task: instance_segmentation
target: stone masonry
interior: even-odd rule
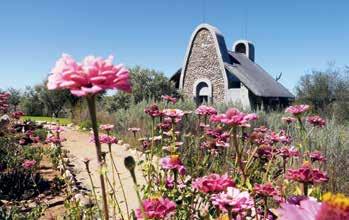
[[[206,78],[210,80],[212,85],[212,92],[213,102],[218,103],[224,102],[224,81],[220,67],[219,63],[219,59],[215,45],[213,37],[211,33],[206,29],[201,29],[194,38],[191,50],[189,56],[186,69],[184,75],[183,87],[183,91],[184,95],[189,97],[193,97],[193,86],[195,82],[199,79]]]

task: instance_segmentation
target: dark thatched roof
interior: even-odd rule
[[[225,67],[228,74],[232,74],[238,78],[252,93],[258,96],[267,97],[277,97],[294,98],[294,95],[287,90],[283,85],[278,82],[272,77],[260,66],[249,59],[243,54],[230,51],[229,52],[231,63],[225,63]]]

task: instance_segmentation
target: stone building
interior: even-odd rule
[[[207,24],[200,24],[192,34],[186,53],[183,66],[171,77],[171,81],[175,82],[176,87],[180,90],[185,97],[194,99],[199,104],[204,102],[215,103],[232,103],[239,104],[246,109],[264,109],[282,107],[286,106],[294,97],[287,89],[272,77],[261,67],[255,63],[255,48],[252,42],[244,40],[238,40],[233,46],[231,51],[227,49],[223,35],[219,32],[217,28]]]

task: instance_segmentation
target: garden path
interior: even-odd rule
[[[98,167],[95,147],[94,143],[90,143],[90,134],[87,132],[82,132],[72,128],[67,128],[63,135],[67,140],[66,142],[63,142],[63,149],[69,150],[70,154],[69,156],[70,160],[74,166],[75,172],[77,176],[77,180],[81,182],[84,187],[91,189],[90,181],[83,160],[86,157],[91,159],[90,164],[90,169],[93,175],[92,178],[95,186],[98,186],[97,191],[99,193],[99,182]],[[138,202],[136,193],[134,189],[134,185],[132,179],[128,170],[124,166],[124,158],[130,155],[134,157],[137,162],[140,157],[140,154],[134,150],[127,150],[124,145],[113,145],[112,147],[113,157],[120,174],[127,198],[128,204],[130,209],[136,209],[138,206]],[[144,182],[144,178],[140,170],[136,168],[136,175],[138,183],[142,184]],[[119,184],[117,180],[117,187],[118,199],[119,201],[123,200],[122,192]],[[108,147],[103,143],[102,148],[103,151],[108,151]],[[108,168],[111,163],[108,154],[107,158]],[[125,211],[125,205],[123,202],[120,207]],[[112,176],[111,172],[108,172],[109,179],[112,180]]]

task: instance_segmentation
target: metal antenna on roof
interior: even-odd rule
[[[202,22],[205,23],[206,21],[206,1],[204,0],[202,0]]]
[[[245,39],[247,39],[248,27],[248,8],[247,6],[245,13],[245,31],[244,36],[245,34]]]

